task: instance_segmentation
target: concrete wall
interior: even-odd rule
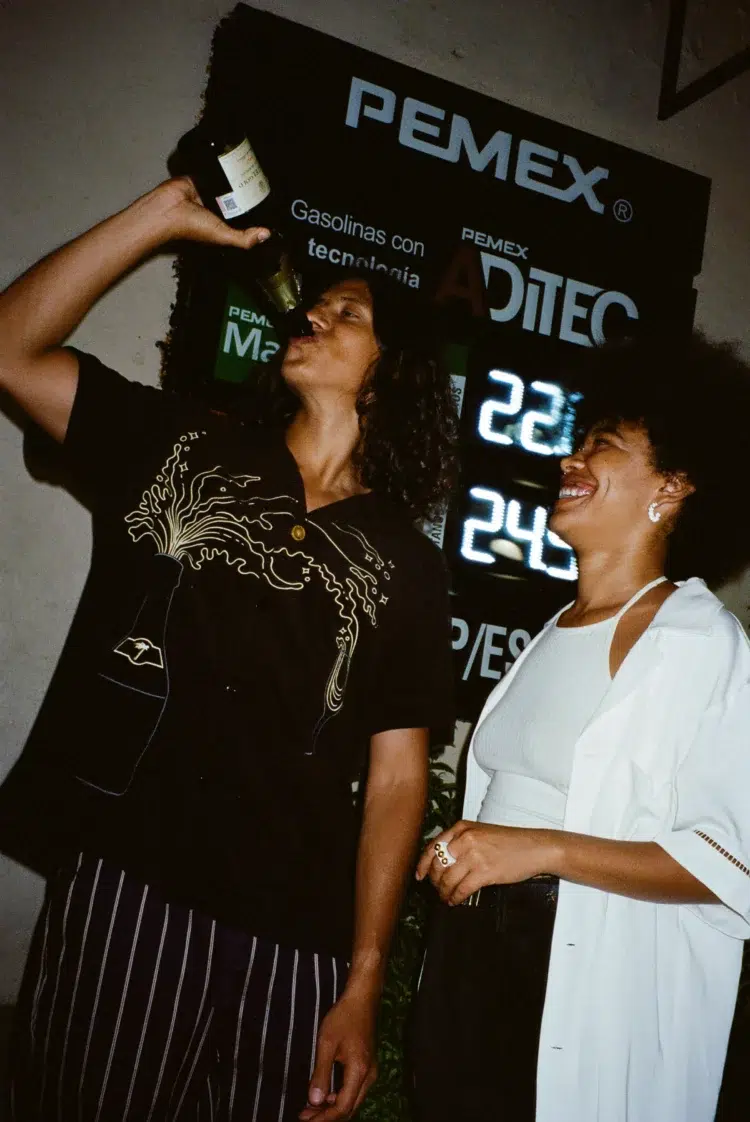
[[[750,354],[747,294],[750,289],[750,162],[747,157],[750,91],[748,74],[665,124],[655,119],[668,0],[448,0],[267,0],[261,6],[424,70],[713,177],[714,192],[697,320],[714,334],[739,338]],[[0,286],[45,252],[125,204],[164,175],[164,156],[197,112],[213,26],[232,4],[209,0],[0,0],[0,72],[3,82],[3,113],[0,128],[3,173],[0,179]],[[21,748],[52,671],[86,573],[90,536],[86,514],[64,492],[32,481],[23,466],[20,430],[0,416],[1,525],[0,704],[0,776],[8,769]],[[156,382],[159,359],[155,344],[164,334],[173,288],[169,261],[164,257],[139,270],[106,297],[77,332],[76,340],[131,377]],[[16,866],[0,861],[0,1003],[13,999],[41,894],[40,882]],[[742,0],[712,0],[691,2],[683,77],[693,77],[750,41],[750,6]],[[742,581],[726,591],[727,602],[746,619],[747,586]]]

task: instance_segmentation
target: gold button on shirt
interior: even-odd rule
[[[291,531],[291,535],[295,541],[300,542],[304,540],[306,535],[306,531],[304,527],[298,524],[297,524],[292,527]]]

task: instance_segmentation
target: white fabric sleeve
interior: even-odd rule
[[[694,740],[682,763],[675,780],[676,812],[673,827],[653,839],[681,865],[713,892],[721,903],[690,905],[690,909],[704,921],[730,935],[742,939],[750,937],[750,680],[745,680],[711,705],[704,715]]]

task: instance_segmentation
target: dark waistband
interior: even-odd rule
[[[544,874],[524,881],[512,884],[489,885],[480,889],[465,900],[461,906],[473,908],[494,908],[511,904],[525,905],[552,910],[556,908],[559,886],[559,878],[552,875]]]

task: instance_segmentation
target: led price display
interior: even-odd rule
[[[512,557],[513,553],[503,546],[497,535],[503,532],[512,543],[517,543],[525,564],[528,568],[544,572],[550,577],[574,581],[577,577],[577,566],[571,550],[547,525],[547,510],[544,506],[526,507],[516,499],[507,500],[500,492],[475,486],[468,492],[478,506],[484,503],[485,517],[471,517],[464,520],[460,552],[467,560],[483,564],[493,564],[497,559],[489,550]],[[560,564],[554,564],[548,555],[550,550],[568,557]],[[486,549],[477,540],[477,535],[495,535]]]
[[[545,456],[563,456],[572,452],[572,435],[575,411],[574,406],[580,395],[566,393],[559,385],[539,380],[533,381],[528,387],[516,373],[494,369],[489,371],[488,378],[499,387],[497,396],[486,398],[478,412],[478,433],[485,441],[506,446],[516,444],[527,452]],[[542,408],[533,408],[534,403]]]
[[[581,395],[545,378],[523,378],[515,371],[493,367],[487,373],[488,393],[475,402],[464,422],[470,444],[466,500],[458,533],[457,548],[461,558],[468,563],[511,576],[523,570],[565,582],[577,579],[577,566],[571,549],[548,526],[548,506],[541,504],[539,490],[548,490],[553,461],[572,453],[576,407]],[[539,482],[541,462],[546,461],[545,483]]]

